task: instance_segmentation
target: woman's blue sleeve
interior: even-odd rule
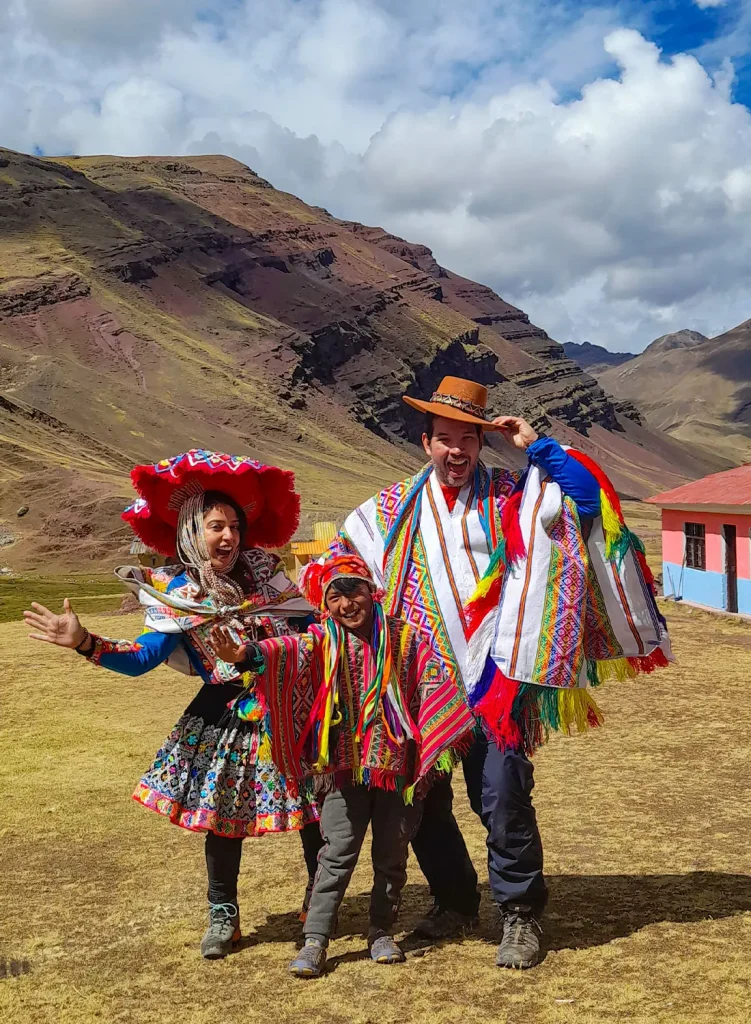
[[[600,487],[593,474],[574,458],[567,453],[557,441],[550,437],[540,437],[526,449],[530,462],[543,468],[560,487],[563,492],[573,499],[580,517],[594,518],[600,514]]]
[[[115,640],[92,635],[93,647],[89,660],[94,664],[128,676],[139,676],[148,672],[162,663],[174,652],[181,640],[181,635],[177,633],[146,632],[133,641]]]

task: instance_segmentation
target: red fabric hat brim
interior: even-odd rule
[[[325,596],[329,586],[338,578],[349,577],[364,580],[375,590],[375,584],[371,571],[363,559],[356,555],[345,553],[343,554],[330,556],[322,562],[311,563],[304,568],[300,577],[300,587],[308,601],[315,607],[325,608]]]
[[[204,491],[217,491],[226,495],[245,513],[248,525],[242,541],[243,547],[280,547],[289,541],[298,527],[300,512],[300,497],[294,490],[294,473],[243,458],[199,450],[194,450],[154,465],[136,466],[131,474],[132,483],[143,501],[137,502],[123,513],[123,518],[148,547],[168,557],[176,556],[176,531],[180,509],[186,497],[198,488]]]

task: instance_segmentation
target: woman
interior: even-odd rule
[[[287,619],[308,615],[313,610],[280,568],[280,559],[260,548],[284,545],[297,528],[300,501],[292,474],[242,458],[195,449],[152,466],[137,466],[131,475],[140,498],[122,514],[145,545],[180,563],[153,570],[119,569],[116,573],[146,606],[146,631],[134,641],[115,641],[89,633],[66,600],[61,616],[36,603],[23,615],[33,638],[73,650],[94,664],[131,676],[140,675],[165,662],[181,671],[200,676],[203,684],[138,785],[133,798],[188,830],[204,831],[208,879],[209,925],[200,946],[206,959],[224,958],[240,935],[237,886],[243,838],[269,832],[300,831],[311,888],[321,842],[317,807],[283,778],[273,764],[265,712],[260,703],[241,723],[219,724],[229,704],[244,690],[241,672],[216,656],[210,632],[221,622],[240,643],[291,632]]]

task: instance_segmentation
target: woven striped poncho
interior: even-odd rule
[[[411,738],[396,740],[385,715],[375,714],[368,728],[358,737],[362,708],[377,669],[375,649],[355,634],[338,626],[341,641],[336,663],[336,712],[325,745],[315,731],[322,718],[317,712],[319,702],[326,699],[327,630],[315,625],[305,634],[268,639],[257,644],[265,666],[255,679],[256,691],[263,697],[269,716],[273,760],[288,781],[316,778],[325,782],[324,788],[356,783],[403,792],[408,801],[416,790],[420,796],[432,771],[450,771],[471,739],[474,720],[458,687],[452,682],[418,631],[399,619],[385,616],[391,658],[390,685],[398,691],[399,700],[408,715]]]

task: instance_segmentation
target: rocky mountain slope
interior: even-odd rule
[[[623,366],[606,370],[598,376],[604,388],[623,400],[636,403],[650,426],[709,451],[720,453],[737,463],[751,460],[751,320],[711,340],[695,331],[681,331],[657,339],[642,354]]]
[[[0,149],[0,541],[4,565],[58,567],[107,559],[128,540],[116,516],[131,493],[127,475],[130,466],[197,445],[245,453],[295,469],[304,504],[304,521],[341,516],[380,486],[421,464],[420,422],[401,401],[402,393],[428,394],[446,372],[487,383],[493,412],[515,412],[605,462],[622,492],[639,496],[725,465],[640,426],[523,313],[489,290],[439,267],[429,250],[374,228],[342,221],[274,188],[245,166],[223,157],[125,159],[110,157],[38,159]],[[488,460],[519,465],[518,457],[496,438]]]
[[[587,342],[580,343],[574,342],[569,342],[561,344],[565,355],[588,373],[596,377],[603,371],[611,367],[618,366],[634,358],[633,353],[613,352],[601,346]]]

